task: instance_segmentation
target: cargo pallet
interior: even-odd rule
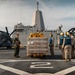
[[[40,38],[42,37],[38,37],[34,38],[36,37],[30,37],[32,38],[28,38],[27,42],[28,40],[27,47],[27,56],[40,57],[38,56],[42,57],[47,55],[48,51],[48,39],[49,38],[45,37]]]

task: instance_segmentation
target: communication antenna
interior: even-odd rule
[[[39,8],[39,2],[37,2],[37,11]]]

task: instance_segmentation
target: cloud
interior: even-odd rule
[[[47,5],[45,6],[52,7],[52,6],[59,7],[66,7],[74,5],[75,7],[75,0],[39,0],[45,3]]]
[[[62,21],[60,20],[66,21],[75,21],[75,17],[66,17],[68,18],[63,18],[59,20]]]
[[[35,0],[30,1],[32,0],[0,0],[0,4],[2,5],[6,5],[8,8],[8,6],[12,7],[19,6],[17,7],[21,6],[19,7],[28,6],[34,7]]]

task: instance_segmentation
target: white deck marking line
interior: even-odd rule
[[[31,62],[31,64],[30,68],[46,68],[44,69],[49,68],[54,68],[52,67],[50,62]]]
[[[42,62],[46,61],[45,62],[49,61],[49,62],[53,61],[57,61],[55,62],[60,61],[64,61],[65,63],[65,60],[55,60],[49,59],[51,60],[46,60],[34,59],[29,59],[23,60],[25,59],[21,60],[23,59],[20,60],[16,59],[0,59],[0,63],[13,62],[20,62],[25,61],[29,62],[32,61],[30,62],[35,61],[33,62],[42,61],[40,62],[44,61]],[[75,62],[75,60],[71,59],[73,60],[70,62]]]
[[[10,60],[12,59],[0,59],[0,62],[12,62],[25,61],[66,61],[64,60],[55,60],[51,59],[49,60],[45,60],[35,59],[31,59],[19,60],[17,58],[15,59]]]
[[[57,75],[64,75],[69,73],[73,71],[75,71],[75,66],[68,68],[63,70],[56,73],[54,74]]]
[[[14,73],[21,75],[25,75],[30,74],[24,71],[20,70],[10,67],[6,66],[5,66],[0,64],[0,68],[11,72]]]
[[[47,73],[37,73],[35,74],[32,75],[53,75],[55,74]]]
[[[30,64],[40,64],[38,65],[42,64],[40,65],[47,63],[48,65],[52,65],[51,64],[50,62],[33,62]]]
[[[45,69],[49,69],[54,67],[34,67],[34,65],[31,65],[30,68],[35,68],[39,69],[40,68]]]

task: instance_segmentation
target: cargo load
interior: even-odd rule
[[[30,34],[30,37],[29,35],[27,42],[28,40],[27,47],[27,56],[35,56],[33,57],[38,56],[42,56],[47,55],[48,51],[48,38],[47,37],[43,37],[45,36],[41,33],[36,33],[34,34]],[[42,34],[42,35],[41,36],[41,34]],[[32,37],[32,35],[33,35],[33,36]]]

